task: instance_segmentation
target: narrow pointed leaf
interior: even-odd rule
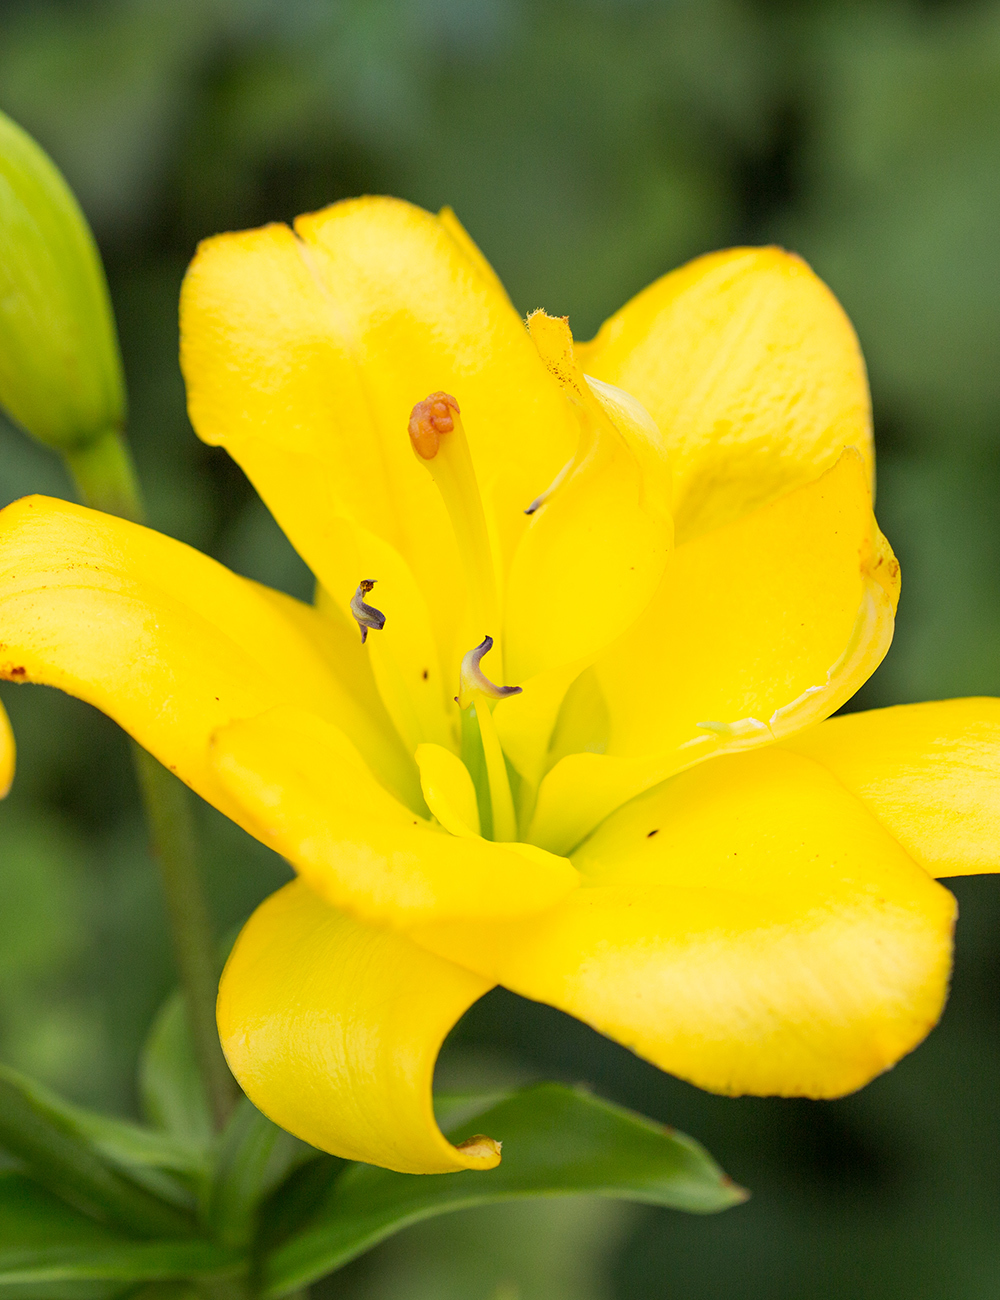
[[[220,1276],[237,1272],[242,1265],[239,1256],[209,1242],[190,1240],[166,1242],[123,1242],[101,1247],[43,1247],[16,1255],[11,1253],[0,1268],[0,1299],[11,1300],[17,1295],[34,1294],[41,1300],[54,1300],[55,1287],[67,1288],[68,1283],[131,1283],[153,1280]]]
[[[191,1216],[143,1185],[142,1166],[137,1166],[138,1177],[124,1176],[119,1158],[110,1159],[93,1135],[79,1121],[80,1112],[30,1080],[5,1067],[0,1067],[0,1146],[24,1162],[33,1178],[56,1194],[89,1213],[143,1237],[187,1235],[192,1229]],[[91,1116],[91,1129],[101,1127],[102,1116]],[[107,1146],[113,1121],[107,1121],[103,1144]],[[171,1200],[181,1196],[177,1185],[171,1187]]]
[[[214,1138],[214,1128],[210,1108],[197,1066],[182,997],[176,992],[162,1006],[146,1039],[139,1066],[139,1086],[143,1109],[148,1121],[189,1147],[207,1150]]]
[[[660,1205],[695,1213],[712,1213],[741,1202],[747,1195],[727,1178],[704,1149],[692,1139],[579,1090],[546,1083],[497,1100],[462,1099],[449,1109],[460,1118],[448,1137],[456,1143],[480,1132],[503,1141],[503,1162],[493,1170],[426,1176],[400,1174],[366,1165],[351,1165],[338,1177],[305,1226],[275,1250],[264,1263],[262,1295],[268,1300],[284,1296],[337,1268],[391,1234],[418,1220],[469,1206],[531,1196],[591,1194]]]
[[[272,1123],[244,1098],[234,1113],[221,1138],[215,1164],[215,1172],[209,1193],[207,1221],[214,1237],[231,1246],[245,1245],[252,1239],[259,1204],[282,1183],[294,1169],[323,1154]]]
[[[69,1205],[20,1172],[6,1171],[0,1177],[0,1300],[106,1300],[124,1294],[136,1281],[224,1274],[239,1265],[237,1256],[203,1241],[135,1241]]]

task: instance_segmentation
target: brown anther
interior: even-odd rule
[[[380,631],[384,628],[386,620],[385,615],[379,610],[365,603],[364,597],[368,595],[373,589],[375,584],[374,580],[362,580],[350,602],[350,608],[353,616],[358,623],[360,628],[362,645],[366,642],[368,631],[373,630]]]
[[[431,394],[413,407],[408,426],[409,435],[415,452],[423,459],[430,460],[436,456],[439,449],[441,436],[454,430],[454,417],[452,413],[459,414],[460,410],[457,399],[441,390]]]

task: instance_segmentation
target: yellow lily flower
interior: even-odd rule
[[[494,1166],[497,1144],[449,1145],[434,1122],[430,1083],[442,1039],[469,1006],[496,983],[574,1014],[664,1069],[716,1092],[833,1097],[857,1088],[915,1046],[940,1016],[948,979],[955,900],[933,877],[998,869],[1000,701],[949,701],[829,718],[869,677],[890,645],[899,569],[872,516],[870,411],[863,363],[851,326],[831,294],[799,259],[778,249],[737,249],[701,258],[650,286],[584,344],[574,344],[566,321],[535,313],[525,329],[492,271],[448,210],[437,217],[393,199],[360,199],[297,220],[206,240],[189,270],[182,297],[182,358],[195,430],[238,460],[319,581],[314,608],[241,578],[173,539],[64,502],[29,497],[0,514],[0,664],[4,677],[53,684],[100,707],[206,799],[289,860],[299,878],[263,903],[242,931],[221,983],[218,1023],[231,1068],[256,1106],[293,1133],[335,1154],[416,1173]]]

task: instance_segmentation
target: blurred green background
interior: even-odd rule
[[[732,243],[776,241],[800,251],[832,285],[856,323],[870,366],[879,446],[879,519],[903,562],[904,591],[894,648],[859,702],[872,705],[1000,689],[1000,4],[971,2],[648,0],[9,0],[0,7],[0,105],[48,148],[80,196],[106,259],[130,381],[133,440],[155,525],[254,577],[308,597],[309,576],[225,453],[200,445],[188,426],[176,356],[176,299],[182,271],[200,236],[297,214],[358,192],[394,192],[434,209],[449,202],[496,266],[520,309],[568,313],[579,338],[657,274],[702,251]],[[962,907],[953,995],[942,1024],[918,1052],[858,1095],[833,1104],[712,1098],[662,1075],[568,1018],[508,994],[492,993],[467,1016],[444,1052],[444,1082],[543,1076],[590,1082],[603,1094],[694,1133],[755,1196],[748,1205],[710,1220],[589,1200],[502,1207],[414,1228],[317,1289],[317,1295],[385,1300],[706,1300],[723,1294],[771,1300],[1000,1298],[1000,883],[983,877],[953,882]],[[132,1112],[137,1047],[172,976],[157,876],[147,854],[127,748],[116,727],[87,707],[43,688],[3,686],[20,744],[20,774],[0,820],[0,1057],[83,1101]],[[200,809],[212,902],[221,934],[287,875],[283,864],[207,809]],[[55,457],[0,426],[0,497],[71,492]]]

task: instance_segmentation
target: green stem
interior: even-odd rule
[[[199,1070],[217,1128],[221,1130],[232,1111],[238,1094],[219,1042],[215,1018],[217,978],[215,951],[197,856],[194,826],[187,788],[137,744],[133,751],[153,848],[160,870],[171,927],[176,960]],[[128,445],[118,430],[112,428],[84,449],[66,455],[66,465],[87,505],[141,523],[145,512]]]
[[[187,789],[149,753],[136,744],[133,751],[155,854],[158,860],[195,1054],[217,1129],[224,1127],[236,1101],[235,1084],[222,1052],[215,1021],[217,971],[211,930],[197,857],[193,819]]]

